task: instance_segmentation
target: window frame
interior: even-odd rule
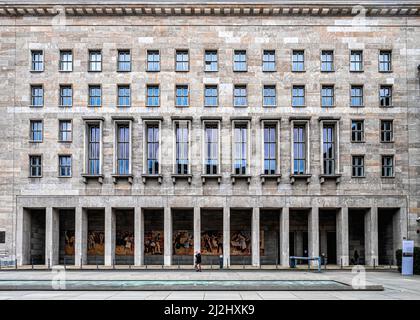
[[[74,62],[74,58],[73,60],[74,55],[73,54],[73,50],[69,49],[60,49],[59,54],[59,64],[58,69],[59,67],[59,72],[73,72]],[[69,63],[68,61],[64,61],[62,58],[64,53],[70,53],[71,58],[70,67],[71,65],[71,70],[65,70],[61,67],[65,64],[64,63],[68,64]]]
[[[30,68],[30,72],[35,73],[40,73],[45,71],[44,51],[43,49],[42,49],[31,49],[30,52],[30,62],[31,60]],[[41,61],[36,61],[34,60],[34,56],[36,53],[41,54]],[[42,68],[40,70],[36,70],[34,67],[35,64],[38,64],[36,63],[41,64]]]
[[[131,89],[131,85],[129,84],[117,84],[117,102],[116,104],[117,108],[130,108],[132,104],[132,98]],[[128,94],[129,104],[127,105],[122,105],[118,102],[120,102],[120,91],[123,87],[128,88],[129,96]],[[122,97],[128,97],[126,96],[121,96]],[[125,72],[129,72],[127,71],[122,71]]]
[[[231,166],[231,171],[233,175],[250,175],[251,150],[251,132],[250,134],[251,126],[251,121],[249,120],[241,120],[237,119],[239,120],[232,120],[232,134],[231,155],[232,159]],[[247,133],[246,138],[247,136],[246,157],[246,162],[245,173],[236,173],[235,170],[236,158],[235,137],[235,133],[236,125],[243,125],[245,124],[246,125]]]
[[[42,178],[43,176],[43,155],[41,154],[30,154],[28,155],[29,157],[29,178]],[[40,173],[39,175],[32,175],[32,164],[31,159],[34,157],[38,157],[40,160],[40,164],[38,165],[35,166],[38,167],[39,167]]]
[[[203,120],[202,123],[202,138],[203,136],[202,143],[202,174],[205,175],[220,175],[221,173],[221,140],[220,142],[221,136],[221,121],[219,120]],[[206,137],[207,137],[206,133],[207,125],[216,125],[217,127],[217,162],[217,168],[216,173],[207,173],[206,167],[207,165],[207,144]]]
[[[158,119],[146,119],[148,120],[143,120],[144,129],[143,142],[144,149],[143,156],[143,174],[146,175],[161,175],[161,169],[162,163],[161,159],[162,141],[162,134],[161,130],[162,126],[162,120]],[[148,129],[150,125],[157,125],[158,127],[158,135],[159,133],[158,142],[158,152],[157,156],[158,166],[158,172],[153,173],[149,173],[148,160],[148,155],[149,151],[148,146]]]
[[[84,120],[84,168],[83,166],[84,171],[83,175],[96,176],[103,176],[103,119],[93,119],[91,120]],[[89,128],[93,125],[99,125],[99,173],[96,174],[89,172],[89,153],[88,155],[89,149]]]
[[[215,108],[219,107],[219,88],[218,84],[204,84],[204,88],[203,105],[205,108]],[[206,91],[208,88],[209,87],[214,87],[216,91],[216,95],[215,100],[216,98],[216,104],[214,105],[210,105],[206,104]],[[211,97],[213,97],[212,95]]]
[[[380,143],[393,143],[394,141],[394,120],[392,119],[380,119],[379,123],[380,125],[380,129],[379,127],[380,133]],[[383,130],[383,125],[385,122],[389,122],[391,124],[390,129],[391,130]],[[383,135],[387,132],[389,132],[390,136],[390,140],[387,140],[383,139]]]
[[[304,49],[294,49],[292,50],[291,63],[291,72],[305,72],[305,51]],[[296,60],[295,62],[295,55],[299,54],[297,53],[302,53],[303,60],[302,61]],[[295,64],[295,63],[302,64],[302,70],[296,69],[294,68]]]
[[[160,50],[158,49],[150,49],[146,50],[146,72],[160,72],[161,68],[161,59]],[[158,61],[157,62],[153,60],[154,61],[149,61],[149,55],[154,54],[154,56],[157,52]],[[157,69],[153,69],[149,68],[149,63],[153,64],[157,64]]]
[[[280,174],[281,170],[280,163],[281,143],[280,138],[280,127],[281,125],[280,120],[261,120],[261,128],[260,126],[261,132],[261,175],[276,175]],[[275,126],[275,136],[276,140],[275,153],[275,162],[276,160],[275,169],[275,173],[265,173],[265,146],[266,142],[264,138],[265,136],[265,129],[267,125]],[[272,160],[270,157],[270,161]]]
[[[88,72],[102,72],[103,67],[102,65],[103,61],[102,50],[100,49],[89,49],[88,52]],[[96,53],[96,56],[99,52],[100,61],[99,62],[96,60],[91,60],[93,52],[94,53]],[[95,63],[95,66],[98,62],[99,64],[99,70],[93,70],[92,67],[92,63]]]
[[[233,87],[233,107],[236,108],[247,108],[248,106],[248,85],[246,84],[234,84]],[[234,102],[236,101],[236,97],[235,93],[236,89],[240,89],[241,90],[245,89],[245,104],[243,105],[238,105]],[[239,96],[239,98],[243,98],[243,96]]]
[[[131,72],[132,70],[132,61],[131,50],[129,49],[117,49],[117,69],[116,67],[117,72]],[[128,61],[121,61],[120,58],[120,54],[123,53],[127,53],[128,51],[129,59]],[[124,70],[120,68],[120,63],[128,63],[128,70]]]
[[[218,72],[218,62],[219,64],[218,50],[216,49],[205,49],[204,52],[204,72]],[[215,53],[216,59],[215,63],[216,67],[216,69],[214,70],[208,70],[207,67],[207,62],[206,57],[208,53]],[[211,62],[213,62],[212,60]]]
[[[29,136],[29,142],[32,143],[41,143],[43,142],[44,130],[44,123],[43,119],[30,119]],[[32,124],[36,122],[40,122],[41,124],[41,139],[39,140],[35,140],[33,139],[33,135]]]
[[[154,108],[159,107],[160,107],[160,99],[161,93],[160,88],[160,84],[152,83],[148,84],[146,84],[146,99],[145,103],[146,107]],[[149,87],[157,87],[158,91],[157,99],[158,103],[157,105],[152,105],[148,103],[149,99],[149,97],[148,93]],[[151,96],[154,98],[156,98],[156,96]]]
[[[276,108],[278,105],[277,91],[277,87],[276,84],[263,84],[262,89],[262,107],[265,108]],[[273,105],[269,105],[265,104],[265,100],[266,96],[264,95],[266,88],[267,87],[272,87],[273,90],[274,88],[274,103]],[[268,96],[269,98],[273,98],[272,96]]]
[[[245,49],[234,49],[233,52],[233,60],[232,58],[233,64],[233,72],[246,72],[248,71],[248,67],[247,50]],[[236,61],[236,56],[242,53],[243,53],[245,57],[245,61],[244,62],[240,61]],[[237,63],[243,64],[242,63],[246,64],[244,69],[237,69]]]
[[[173,147],[174,145],[173,151],[174,149],[173,156],[173,174],[176,175],[190,175],[191,173],[191,165],[192,158],[191,160],[191,155],[192,149],[191,151],[192,144],[191,137],[192,133],[191,132],[192,122],[191,120],[181,119],[176,119],[178,120],[173,120],[172,124],[173,126]],[[188,135],[187,136],[188,141],[187,142],[188,152],[188,156],[187,173],[179,173],[177,169],[178,160],[177,157],[177,125],[181,124],[182,123],[187,124]]]
[[[58,154],[58,177],[61,178],[71,178],[73,175],[73,168],[72,170],[73,162],[73,158],[71,154]],[[69,166],[70,174],[68,175],[61,175],[61,167],[62,167],[59,159],[63,157],[69,157],[70,159],[70,168]],[[66,167],[68,167],[67,165]]]
[[[351,119],[350,122],[350,142],[353,143],[364,143],[365,141],[365,120],[363,119]],[[356,140],[353,139],[353,122],[361,122],[362,126],[362,129],[360,130],[355,130],[356,134],[359,132],[361,132],[361,139],[360,141]]]
[[[395,155],[393,154],[381,154],[381,178],[395,178]],[[387,158],[391,158],[392,160],[391,166],[387,165],[384,165],[384,159]],[[388,176],[389,175],[384,175],[384,169],[390,167],[392,171],[392,174]]]
[[[44,85],[42,84],[30,84],[30,107],[33,108],[43,108],[45,104],[45,98]],[[42,100],[42,104],[33,104],[34,100],[35,102],[34,98],[39,98],[39,96],[37,96],[33,95],[33,91],[37,86],[38,90],[40,88],[42,91],[42,97],[41,95]]]
[[[379,107],[384,108],[392,108],[393,106],[393,85],[389,85],[388,84],[384,85],[379,85]],[[382,90],[389,90],[387,91],[391,94],[387,97],[382,97],[381,94]],[[382,105],[382,100],[385,99],[389,99],[389,105]]]
[[[88,108],[101,108],[103,104],[102,87],[102,85],[100,84],[88,84]],[[100,96],[91,96],[91,89],[94,87],[98,87],[95,89],[98,89],[99,87],[100,92]],[[91,97],[95,97],[97,100],[97,97],[101,98],[100,99],[100,104],[98,105],[90,105]]]
[[[351,177],[354,178],[364,178],[366,177],[365,162],[365,155],[361,154],[352,154],[351,157]],[[361,158],[362,160],[362,165],[359,165],[355,166],[354,161],[355,158]],[[361,168],[362,168],[362,175],[354,175],[354,169]]]
[[[62,108],[72,108],[73,106],[73,88],[72,84],[60,84],[59,87],[59,107]],[[62,89],[66,89],[70,88],[71,92],[71,96],[63,96],[62,93]],[[62,104],[63,98],[69,98],[71,99],[71,103],[70,105],[66,105]]]
[[[311,159],[310,158],[311,144],[309,138],[310,124],[310,120],[305,120],[298,119],[294,120],[291,120],[290,133],[290,138],[291,146],[290,150],[291,166],[290,165],[291,171],[291,175],[309,175],[311,171],[310,170]],[[294,143],[295,145],[294,136],[294,129],[299,126],[304,126],[305,130],[304,134],[305,140],[305,169],[303,173],[295,173],[295,169],[294,162],[295,159],[294,154]]]
[[[274,49],[264,49],[262,52],[262,72],[275,72],[277,71],[276,54],[276,50]],[[270,54],[270,53],[274,56],[274,60],[272,61],[266,61],[264,60],[266,53]],[[268,70],[264,69],[265,63],[272,64],[273,64],[273,68]]]
[[[364,85],[355,84],[351,84],[350,87],[350,107],[353,108],[363,108],[364,106],[365,101],[364,92]],[[355,89],[357,88],[361,89],[361,95],[355,96],[356,98],[360,98],[361,100],[361,104],[359,105],[354,105],[352,104],[353,98],[352,92],[354,88]]]
[[[190,88],[189,84],[175,84],[175,100],[175,107],[178,108],[188,108],[190,105]],[[177,95],[178,89],[184,90],[185,88],[186,86],[187,93],[186,97],[187,101],[187,104],[186,105],[180,104],[178,104],[178,93]],[[179,96],[181,100],[185,99],[185,96]]]
[[[335,106],[336,99],[335,98],[335,85],[333,84],[321,84],[321,90],[320,94],[321,98],[320,105],[321,103],[321,108],[334,108]],[[332,95],[330,96],[324,96],[323,94],[323,90],[326,89],[331,89]],[[325,105],[323,104],[324,98],[333,100],[331,105]]]
[[[132,175],[132,120],[124,119],[113,119],[114,132],[113,155],[113,175],[122,176],[127,176]],[[119,173],[119,167],[118,162],[120,160],[118,156],[119,152],[119,144],[124,142],[119,141],[119,130],[120,126],[128,126],[128,152],[128,173]],[[127,160],[126,158],[122,160]]]
[[[392,50],[390,49],[380,49],[378,55],[378,72],[385,73],[389,73],[393,72],[392,54]],[[388,54],[389,56],[389,63],[388,61],[389,69],[387,70],[381,70],[381,63],[384,63],[382,62],[381,61],[381,56],[384,54]]]
[[[349,63],[349,72],[364,72],[364,54],[363,50],[359,49],[353,49],[355,50],[350,50]],[[360,62],[358,61],[353,61],[352,59],[353,53],[360,53],[361,57]],[[360,69],[354,70],[352,70],[352,63],[360,63]]]
[[[58,142],[63,143],[72,143],[73,137],[73,120],[71,119],[58,119]],[[70,132],[70,140],[61,140],[60,137],[61,133],[65,131],[63,131],[61,130],[61,126],[60,126],[62,122],[69,122],[71,127],[71,130],[69,131],[66,130],[65,132]]]
[[[334,50],[330,49],[322,49],[320,55],[320,72],[325,73],[331,72],[335,72],[335,63],[334,58],[335,54]],[[324,53],[330,53],[331,55],[331,62],[323,60]],[[330,63],[331,65],[331,70],[323,70],[323,63]]]
[[[190,70],[190,54],[189,49],[176,49],[175,52],[175,72],[189,72]],[[178,61],[178,54],[183,54],[181,53],[186,53],[187,59],[187,61]],[[186,70],[182,69],[183,70],[178,69],[178,63],[182,63],[180,64],[186,63],[187,67]]]
[[[320,135],[320,148],[321,170],[321,174],[328,176],[328,175],[333,176],[339,174],[340,158],[340,150],[339,145],[340,147],[339,133],[340,131],[339,120],[320,120],[320,126],[321,130]],[[324,163],[326,159],[324,156],[324,144],[329,142],[324,141],[324,127],[333,127],[333,139],[331,143],[334,145],[334,154],[332,159],[334,163],[333,173],[326,173],[326,169]]]
[[[291,107],[294,108],[299,108],[306,107],[306,87],[305,85],[297,84],[293,84],[291,88]],[[295,88],[303,88],[303,104],[301,105],[294,105],[294,92]],[[299,97],[300,99],[300,96],[296,96]]]

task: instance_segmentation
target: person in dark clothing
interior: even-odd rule
[[[201,253],[198,251],[197,250],[195,257],[195,264],[196,272],[201,272]]]
[[[354,253],[354,262],[357,266],[359,263],[359,255],[357,250],[355,250]]]

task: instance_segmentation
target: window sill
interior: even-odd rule
[[[94,105],[89,105],[86,107],[91,108],[100,108],[103,106],[101,105],[96,106]]]
[[[381,144],[392,144],[396,142],[393,140],[391,141],[380,141]]]
[[[279,183],[280,185],[281,175],[282,174],[262,174],[260,175],[261,183],[264,184],[266,180],[272,179],[276,179],[278,185]]]
[[[147,108],[156,108],[160,107],[160,105],[146,105]]]
[[[263,73],[272,73],[277,72],[277,70],[262,70]]]
[[[38,179],[44,177],[42,175],[40,176],[28,176],[29,179]]]
[[[342,174],[333,174],[329,175],[325,174],[320,174],[322,175],[319,175],[320,182],[322,185],[325,181],[326,180],[335,180],[336,184],[340,183]]]
[[[324,73],[333,73],[336,71],[334,70],[322,70],[319,72]]]
[[[30,70],[31,73],[42,73],[45,71],[43,70]]]
[[[217,105],[204,105],[204,108],[216,108],[219,106]]]
[[[364,139],[363,141],[351,141],[351,143],[360,144],[361,144],[365,143]]]
[[[249,70],[233,70],[234,73],[244,73],[248,71]]]
[[[124,174],[122,175],[118,174],[115,174],[111,175],[111,176],[113,180],[113,183],[116,184],[118,183],[118,180],[126,180],[131,184],[133,184],[133,175],[131,174]]]
[[[291,72],[296,73],[304,73],[307,71],[305,70],[291,70]]]
[[[222,176],[221,174],[203,174],[201,175],[202,181],[202,183],[205,184],[206,182],[206,180],[215,179],[217,179],[218,184],[222,183],[221,182]]]
[[[378,70],[379,73],[393,73],[393,70],[389,70],[385,71]]]
[[[64,105],[60,105],[57,107],[62,108],[71,108],[74,106],[70,105],[68,106]]]
[[[187,105],[175,105],[175,108],[188,108],[191,106]]]
[[[102,174],[96,175],[86,174],[82,174],[83,182],[83,183],[87,184],[89,180],[97,180],[98,183],[102,184],[104,176]]]
[[[263,105],[263,108],[272,109],[272,108],[276,108],[278,106],[276,105]]]
[[[294,184],[296,180],[301,179],[307,180],[306,181],[306,183],[309,184],[312,176],[312,174],[291,174],[290,177],[290,183],[293,184]]]
[[[381,176],[381,179],[387,179],[385,180],[391,179],[395,179],[395,176],[391,176],[387,177],[385,176]]]
[[[246,108],[249,106],[247,105],[234,105],[234,108]]]
[[[326,109],[332,108],[336,108],[336,105],[331,105],[329,106],[321,106],[321,108]]]
[[[42,108],[45,106],[43,105],[29,105],[30,108]]]
[[[117,72],[122,73],[128,73],[132,71],[130,70],[117,70]]]
[[[390,108],[394,108],[394,106],[393,105],[387,106],[381,106],[380,104],[379,108],[387,109]]]
[[[59,70],[60,73],[68,73],[73,72],[73,70]]]
[[[44,142],[41,140],[42,141],[29,140],[28,142],[31,144],[38,144]]]
[[[146,184],[148,178],[149,179],[157,179],[158,183],[161,184],[162,184],[162,180],[163,178],[162,174],[143,174],[141,175],[143,184]]]
[[[231,174],[231,180],[232,184],[235,184],[236,182],[236,180],[243,179],[247,180],[247,183],[250,184],[251,180],[251,175],[243,174]]]
[[[146,70],[146,72],[155,73],[160,72],[160,70]]]
[[[179,179],[187,179],[188,183],[191,184],[192,180],[192,174],[173,174],[171,175],[173,184],[176,184],[176,180]]]
[[[58,143],[66,143],[71,144],[72,142],[72,140],[67,141],[63,140],[57,140]]]
[[[59,179],[63,179],[61,178],[67,179],[72,178],[72,176],[58,176]]]
[[[363,108],[366,106],[362,105],[350,105],[350,108]]]
[[[362,179],[366,178],[366,176],[352,176],[352,179]]]
[[[294,106],[292,104],[292,108],[306,108],[306,105],[296,106],[298,105]]]
[[[218,72],[218,70],[204,70],[204,72],[213,73]]]
[[[354,73],[362,73],[365,71],[363,70],[349,70],[349,72]]]
[[[116,105],[117,108],[129,108],[132,106],[130,105]]]

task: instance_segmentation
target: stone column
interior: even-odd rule
[[[115,258],[116,225],[115,213],[112,207],[106,207],[105,210],[105,253],[104,266],[112,266]]]
[[[171,266],[172,264],[172,217],[171,208],[165,206],[164,211],[164,265],[167,266]]]
[[[378,265],[378,207],[372,207],[365,215],[365,260],[365,264],[369,266]]]
[[[252,256],[252,265],[255,266],[260,266],[260,209],[254,207],[252,210],[252,250],[251,248]]]
[[[16,242],[16,256],[17,262],[19,266],[25,265],[30,263],[30,248],[31,226],[31,218],[29,210],[18,206],[17,211],[17,219]]]
[[[337,247],[337,265],[341,266],[341,265],[345,266],[349,266],[349,241],[348,208],[343,206],[337,213],[336,225]]]
[[[223,211],[223,266],[226,267],[230,266],[230,208],[224,206]]]
[[[45,265],[50,266],[59,264],[59,211],[51,207],[46,207],[46,224],[45,235],[46,239],[45,244]]]
[[[318,257],[319,255],[319,208],[317,207],[312,207],[310,212],[308,216],[308,256],[311,257]]]
[[[87,245],[88,223],[88,219],[87,210],[80,207],[76,207],[75,210],[75,265],[78,266],[87,264]]]
[[[194,207],[194,213],[193,217],[194,225],[194,246],[193,263],[194,265],[195,256],[195,252],[200,251],[201,251],[201,216],[200,207]]]
[[[143,212],[142,208],[136,207],[134,209],[134,243],[135,241],[134,248],[134,265],[136,266],[140,266],[144,264],[144,219]]]
[[[393,263],[396,264],[396,260],[395,251],[398,249],[402,249],[402,242],[405,237],[407,240],[407,208],[405,207],[401,207],[393,216]]]
[[[289,266],[289,209],[288,207],[284,207],[281,212],[280,219],[280,262],[282,266],[287,267]]]

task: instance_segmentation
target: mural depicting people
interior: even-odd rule
[[[64,232],[65,240],[65,244],[64,249],[65,255],[74,255],[75,249],[74,247],[75,243],[75,234],[74,230],[68,230]]]
[[[219,255],[223,253],[223,237],[222,232],[216,231],[210,230],[212,231],[203,231],[201,235],[201,242],[202,254],[205,255]]]
[[[88,247],[87,254],[90,255],[103,255],[104,253],[104,232],[102,231],[89,231],[88,234]]]
[[[193,255],[193,236],[192,231],[187,231],[183,230],[181,231],[175,231],[173,238],[173,251],[175,255]]]
[[[115,254],[118,255],[134,255],[134,236],[132,232],[126,231],[124,232],[117,232],[116,237],[116,243]]]
[[[163,242],[163,231],[150,231],[145,233],[144,244],[144,251],[145,255],[160,255],[162,254]]]
[[[251,253],[251,236],[250,231],[232,231],[231,234],[231,239],[230,243],[231,249],[231,255],[237,255],[241,256],[246,255],[250,255]]]

